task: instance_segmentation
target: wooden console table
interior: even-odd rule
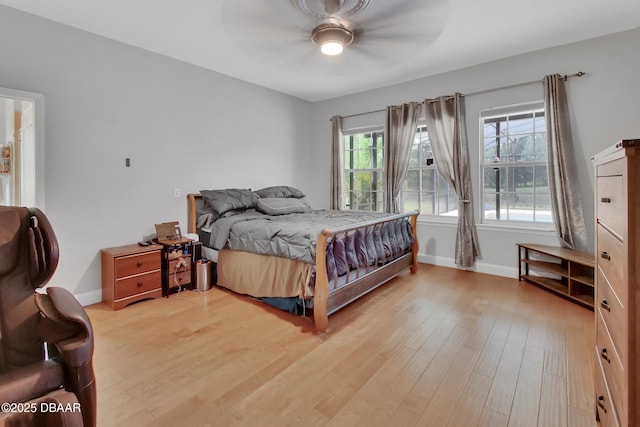
[[[593,310],[594,306],[594,273],[595,261],[592,255],[564,248],[537,244],[517,243],[519,259],[518,274],[519,280],[524,280]],[[531,269],[535,270],[536,274],[531,274]]]

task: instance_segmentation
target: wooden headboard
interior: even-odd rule
[[[201,194],[197,193],[187,193],[188,209],[188,233],[196,233],[197,218],[197,214],[202,208],[204,204],[204,200]]]

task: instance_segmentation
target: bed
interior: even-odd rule
[[[315,329],[320,333],[328,329],[328,316],[405,271],[416,272],[418,244],[415,230],[418,211],[400,214],[386,214],[367,212],[316,210],[307,206],[303,194],[293,187],[277,186],[253,192],[249,189],[204,190],[197,194],[188,194],[188,232],[198,234],[202,243],[203,256],[217,263],[218,285],[237,293],[263,299],[296,299],[312,309]]]

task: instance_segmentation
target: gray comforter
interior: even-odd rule
[[[271,216],[256,212],[244,213],[219,219],[212,225],[210,246],[216,249],[228,248],[236,250],[288,258],[314,264],[317,237],[323,228],[333,229],[378,219],[389,215],[384,213],[345,211],[317,210],[305,213]],[[383,263],[402,253],[406,253],[413,242],[408,221],[404,218],[384,225],[351,232],[331,240],[327,248],[327,259],[331,269],[335,261],[338,276],[348,269],[368,264]]]

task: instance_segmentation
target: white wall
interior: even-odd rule
[[[85,304],[100,301],[100,248],[134,243],[154,231],[154,223],[178,219],[186,229],[187,217],[185,194],[207,188],[244,187],[258,188],[278,184],[295,185],[307,192],[305,182],[297,179],[304,174],[309,162],[302,143],[310,125],[312,105],[307,102],[158,55],[0,6],[0,86],[45,94],[45,212],[53,224],[59,241],[61,256],[58,270],[50,283],[68,288]],[[181,189],[182,197],[174,199],[174,188]],[[131,168],[124,167],[126,157],[131,158]]]
[[[578,171],[579,191],[583,200],[585,217],[593,252],[594,232],[593,221],[594,189],[591,156],[621,139],[640,137],[640,28],[632,31],[509,58],[380,89],[320,102],[314,105],[316,125],[316,141],[312,148],[316,161],[314,170],[315,182],[310,192],[315,198],[311,201],[316,205],[328,206],[329,194],[330,131],[329,118],[334,115],[347,115],[382,109],[388,105],[431,98],[456,92],[470,93],[541,79],[549,73],[572,74],[578,71],[587,72],[586,76],[568,80],[567,87]],[[515,242],[529,242],[558,245],[555,234],[522,229],[510,229],[479,225],[478,230],[482,254],[475,267],[479,271],[517,277],[517,255]],[[466,97],[467,128],[474,186],[474,208],[479,222],[479,112],[484,109],[544,99],[541,83]],[[454,247],[456,230],[455,225],[421,221],[418,231],[420,244],[420,260],[453,267]]]
[[[186,228],[186,193],[206,188],[243,187],[290,184],[305,190],[313,207],[327,207],[329,198],[329,117],[377,110],[393,104],[458,92],[467,93],[538,79],[549,73],[588,72],[587,76],[567,82],[582,193],[590,236],[593,241],[593,183],[590,156],[622,138],[640,137],[640,30],[527,54],[385,88],[312,104],[269,90],[0,6],[0,86],[44,94],[46,115],[45,132],[45,189],[46,211],[55,228],[61,248],[60,266],[51,284],[68,287],[84,304],[100,300],[100,248],[131,243],[152,232],[154,223],[178,219]],[[480,225],[479,230],[482,253],[477,270],[513,276],[517,268],[515,242],[522,241],[556,244],[555,236],[528,230],[498,229]],[[478,200],[478,114],[480,109],[542,99],[542,86],[533,85],[468,97],[466,102],[476,205]],[[455,228],[452,224],[420,223],[421,261],[453,266]],[[174,188],[181,188],[183,198],[173,199]],[[125,168],[126,157],[131,158],[131,168]]]

